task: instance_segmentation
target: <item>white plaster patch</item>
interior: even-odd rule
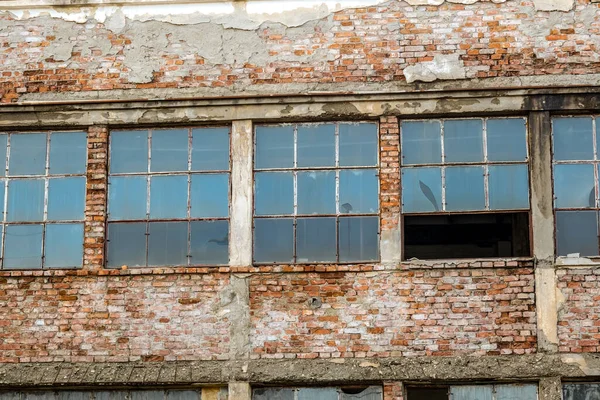
[[[574,0],[533,0],[534,6],[537,11],[571,11],[574,5]]]
[[[435,55],[433,61],[423,62],[404,68],[404,74],[408,84],[417,81],[428,82],[432,82],[436,80],[443,80],[466,79],[466,70],[462,61],[458,54],[440,55]]]

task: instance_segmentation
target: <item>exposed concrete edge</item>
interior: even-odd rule
[[[224,384],[231,381],[246,381],[267,384],[284,384],[365,383],[389,381],[438,381],[507,380],[534,380],[545,377],[562,377],[566,379],[577,379],[600,375],[600,354],[537,354],[531,355],[496,356],[410,357],[394,358],[334,359],[330,360],[320,359],[212,361],[148,363],[48,363],[0,364],[0,388],[17,387],[47,387],[122,386],[211,385]]]

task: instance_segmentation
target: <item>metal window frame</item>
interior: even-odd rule
[[[83,265],[75,266],[54,267],[50,268],[45,266],[46,240],[46,232],[48,224],[56,225],[63,224],[85,224],[85,214],[82,219],[68,220],[48,220],[49,182],[53,179],[60,179],[76,177],[85,179],[87,185],[87,152],[88,154],[87,141],[88,133],[84,130],[45,130],[43,131],[22,131],[0,132],[0,135],[7,135],[6,153],[4,171],[4,176],[0,177],[1,184],[4,185],[4,202],[2,208],[2,220],[0,224],[2,231],[2,236],[0,246],[0,270],[35,270],[58,269],[74,269],[81,268]],[[35,225],[42,225],[41,256],[41,264],[40,268],[6,268],[4,264],[6,235],[7,226]],[[41,221],[8,221],[8,213],[9,183],[12,181],[33,181],[36,180],[44,180],[44,196],[43,215]],[[51,139],[53,133],[84,133],[86,137],[85,156],[85,166],[83,172],[78,174],[50,174],[50,161]],[[15,135],[27,135],[31,134],[46,134],[44,174],[18,175],[13,175],[9,174],[9,170],[11,153],[11,138]],[[82,244],[81,253],[83,263],[84,250]]]
[[[255,239],[255,220],[260,219],[291,219],[293,226],[292,243],[292,261],[255,261],[253,244],[253,264],[257,265],[290,264],[300,265],[315,264],[352,264],[364,262],[380,262],[380,256],[378,248],[377,259],[367,260],[340,261],[340,233],[339,228],[340,218],[367,217],[377,217],[377,235],[381,234],[380,180],[380,152],[381,138],[379,121],[360,120],[362,121],[335,121],[313,122],[274,123],[254,124],[253,133],[254,158],[252,162],[253,168],[253,193],[256,193],[256,174],[266,172],[287,172],[292,173],[293,181],[293,214],[261,215],[256,215],[256,195],[253,196],[253,216],[252,221],[253,243]],[[335,218],[336,242],[336,251],[335,260],[323,261],[298,261],[297,252],[297,221],[302,218]],[[378,211],[374,213],[340,213],[340,172],[347,170],[375,170],[378,179],[377,192]],[[298,214],[298,192],[297,183],[298,172],[335,172],[335,213],[311,214]],[[375,125],[377,137],[376,159],[373,166],[340,166],[339,161],[340,148],[339,133],[340,124],[371,124]],[[297,167],[298,145],[298,126],[307,126],[331,125],[335,125],[334,140],[334,166],[316,167]],[[284,127],[293,126],[293,167],[263,168],[256,168],[257,128],[264,127]]]
[[[232,167],[231,146],[232,129],[231,125],[200,125],[192,126],[153,127],[128,129],[112,129],[108,135],[107,180],[108,178],[106,233],[107,251],[106,264],[107,268],[119,268],[115,266],[109,267],[108,262],[110,247],[108,232],[112,223],[145,223],[145,264],[138,266],[127,266],[131,268],[142,268],[146,267],[157,268],[168,266],[179,267],[226,266],[228,261],[219,264],[211,263],[192,263],[191,232],[191,223],[204,221],[208,222],[217,221],[227,221],[229,232],[230,211],[232,190],[231,185],[231,171]],[[187,264],[149,265],[148,260],[150,223],[163,223],[165,222],[174,222],[187,223]],[[191,183],[193,175],[224,175],[228,175],[228,194],[227,198],[228,208],[228,217],[191,217]],[[187,206],[185,218],[150,218],[151,179],[156,176],[187,176]],[[110,219],[110,180],[114,177],[146,177],[146,219]],[[228,170],[192,170],[193,136],[194,130],[203,129],[223,128],[228,130]],[[187,171],[152,171],[152,135],[153,131],[170,130],[174,129],[187,130],[188,134]],[[147,133],[147,167],[145,172],[121,172],[115,173],[111,172],[112,132],[121,131],[133,132],[138,131]]]

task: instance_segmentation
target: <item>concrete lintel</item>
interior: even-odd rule
[[[229,393],[228,400],[251,400],[251,388],[249,382],[229,382]]]

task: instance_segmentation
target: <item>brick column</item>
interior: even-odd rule
[[[399,146],[399,130],[398,119],[393,116],[389,117],[381,117],[379,126],[380,138],[380,200],[381,222],[380,251],[382,263],[395,264],[401,260],[401,235],[400,212],[400,169]]]
[[[91,126],[88,130],[88,150],[86,200],[84,234],[84,269],[89,270],[97,270],[103,268],[104,264],[104,249],[106,233],[107,173],[108,145],[108,128],[103,126]]]
[[[402,382],[384,382],[383,387],[383,400],[404,400],[404,390]]]

